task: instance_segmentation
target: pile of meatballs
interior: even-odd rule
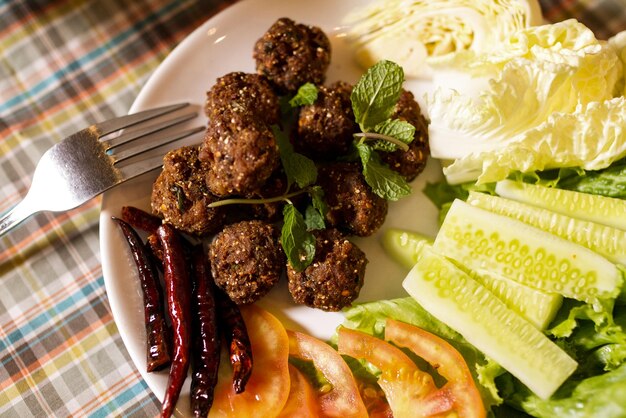
[[[355,122],[350,97],[353,87],[345,81],[324,85],[331,56],[331,44],[325,33],[317,27],[297,23],[287,18],[280,18],[254,45],[253,55],[257,73],[232,72],[219,78],[207,94],[204,108],[208,121],[203,143],[196,147],[183,147],[166,154],[162,171],[153,185],[151,204],[153,213],[183,232],[197,237],[212,237],[208,251],[215,283],[237,304],[248,304],[259,300],[278,282],[285,271],[289,290],[296,303],[329,311],[341,310],[356,299],[362,286],[367,262],[366,255],[347,236],[370,236],[383,224],[388,210],[388,202],[374,193],[364,179],[360,162],[349,159],[359,127]],[[315,103],[297,108],[297,119],[289,133],[294,149],[315,161],[318,171],[317,183],[323,190],[328,211],[325,215],[326,229],[313,231],[316,241],[315,258],[303,271],[296,271],[287,261],[280,242],[280,226],[284,202],[208,207],[213,202],[229,198],[260,199],[285,195],[288,183],[281,164],[278,146],[271,125],[282,126],[280,99],[292,97],[304,83],[313,83],[319,90]],[[380,152],[381,159],[408,181],[413,180],[424,168],[428,154],[427,123],[411,93],[403,90],[392,117],[406,121],[415,126],[415,137],[407,151]],[[307,207],[309,197],[305,193],[291,201],[297,206]]]

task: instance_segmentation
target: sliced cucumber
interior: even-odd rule
[[[513,200],[476,192],[470,192],[467,202],[472,205],[503,215],[511,217],[551,233],[595,251],[614,263],[626,264],[626,231],[602,224],[573,217]]]
[[[620,271],[615,265],[600,255],[584,247],[514,219],[478,208],[456,199],[449,210],[433,245],[434,251],[451,258],[470,269],[480,273],[489,272],[548,293],[558,293],[566,297],[594,303],[600,298],[614,297],[618,294],[622,279]]]
[[[497,296],[511,309],[525,318],[539,329],[545,329],[554,317],[562,303],[562,296],[556,293],[548,294],[510,280],[500,277],[488,272],[476,273],[459,265],[459,267]],[[389,229],[384,232],[382,243],[385,250],[391,257],[401,265],[409,269],[414,266],[424,248],[431,249],[433,240],[418,233],[396,229]]]
[[[554,293],[546,293],[493,274],[488,272],[483,272],[480,274],[470,270],[465,272],[490,291],[503,302],[509,308],[527,320],[539,330],[544,330],[554,318],[562,304],[563,298],[560,294]]]
[[[427,237],[415,232],[396,229],[389,229],[384,232],[381,243],[386,253],[395,261],[408,269],[412,268],[417,261],[419,254],[424,246],[428,246],[433,243],[433,239]]]
[[[538,396],[545,399],[551,396],[558,388],[576,369],[577,363],[541,332],[527,321],[511,310],[497,297],[444,257],[425,249],[417,263],[403,282],[403,286],[411,296],[431,314],[461,334],[472,344],[507,370],[516,377]]]
[[[508,180],[504,180],[497,183],[495,191],[500,196],[547,209],[576,218],[582,219],[626,230],[626,201],[620,199],[536,185]]]

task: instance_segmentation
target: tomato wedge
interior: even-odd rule
[[[208,417],[254,417],[265,418],[276,417],[285,405],[290,391],[290,377],[288,368],[289,340],[286,331],[278,319],[268,312],[254,305],[241,306],[241,311],[250,339],[254,361],[252,373],[243,393],[237,395],[232,386],[232,370],[225,349],[222,353],[214,401]]]
[[[399,346],[407,348],[436,368],[439,374],[447,379],[446,384],[441,388],[450,392],[454,404],[454,408],[462,418],[482,418],[487,415],[479,392],[476,386],[466,362],[459,352],[445,340],[418,327],[387,318],[385,330],[385,339]]]
[[[289,338],[289,354],[301,360],[312,361],[316,369],[322,373],[332,386],[330,391],[318,394],[318,401],[321,417],[336,417],[347,418],[368,417],[367,411],[359,393],[355,380],[350,369],[341,356],[331,346],[316,338],[299,332],[287,331]]]
[[[315,390],[311,385],[303,374],[294,366],[290,364],[289,369],[291,386],[289,396],[285,405],[278,418],[312,418],[320,416],[317,403],[317,396]]]
[[[338,331],[338,345],[339,353],[366,360],[382,371],[377,381],[385,393],[391,409],[395,418],[410,417],[429,417],[444,413],[452,410],[453,404],[448,391],[438,390],[430,374],[420,370],[408,356],[398,348],[382,340],[362,332],[340,327]]]

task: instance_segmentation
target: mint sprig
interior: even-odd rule
[[[375,150],[390,152],[394,151],[399,147],[406,151],[415,134],[415,128],[410,123],[390,118],[393,113],[400,96],[404,79],[404,73],[402,67],[390,61],[383,60],[374,65],[365,73],[354,87],[351,96],[352,105],[355,118],[363,133],[354,135],[359,139],[355,144],[363,167],[363,174],[367,183],[376,194],[388,200],[396,200],[409,194],[411,190],[405,179],[382,162]],[[365,139],[374,140],[372,147],[365,143]]]
[[[415,127],[411,124],[405,121],[402,121],[398,119],[388,119],[374,127],[374,132],[381,135],[392,138],[406,144],[408,150],[408,145],[413,141],[415,133]],[[376,140],[373,144],[374,149],[386,152],[392,152],[398,150],[398,145],[387,140]]]
[[[389,119],[400,96],[404,77],[404,72],[401,66],[390,61],[383,60],[369,68],[354,87],[351,96],[352,106],[356,121],[363,132],[371,131],[377,125]]]
[[[379,156],[369,145],[362,143],[355,144],[363,166],[363,174],[367,183],[372,189],[374,193],[385,199],[394,201],[409,195],[411,191],[410,185],[406,181],[400,174],[392,170],[381,161]]]
[[[304,188],[316,182],[317,178],[317,169],[314,162],[307,157],[294,151],[293,146],[290,142],[286,134],[282,132],[278,126],[272,125],[272,129],[278,145],[281,162],[287,178],[288,188],[295,182],[300,188]]]
[[[318,95],[318,88],[312,83],[308,82],[300,86],[297,92],[289,101],[289,105],[292,107],[296,107],[308,105],[312,105],[317,99]]]
[[[315,253],[315,238],[312,233],[308,231],[305,221],[301,213],[297,210],[293,204],[287,204],[283,209],[284,222],[281,232],[281,244],[289,262],[293,269],[299,272],[305,269],[313,260]]]

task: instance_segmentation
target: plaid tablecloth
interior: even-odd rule
[[[202,22],[235,0],[139,0],[135,1],[61,0],[0,0],[0,213],[12,207],[27,190],[36,163],[43,152],[60,139],[90,123],[126,113],[147,78],[173,47]],[[158,416],[159,404],[131,363],[112,318],[104,289],[98,239],[99,198],[80,208],[63,214],[41,214],[0,240],[0,416],[15,417],[42,416]],[[553,22],[574,16],[593,28],[601,39],[626,28],[626,0],[600,1],[542,0],[545,17]]]

